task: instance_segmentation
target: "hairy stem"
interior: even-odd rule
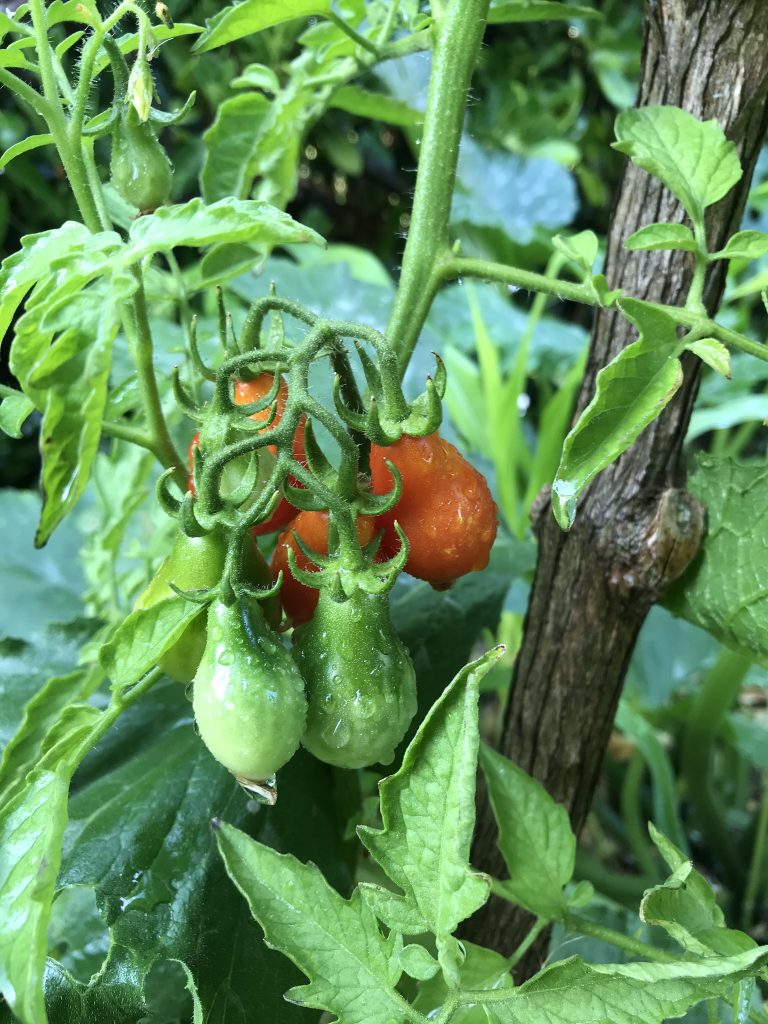
[[[170,436],[163,412],[154,368],[153,353],[153,344],[145,293],[138,268],[135,272],[140,283],[133,300],[132,316],[125,319],[126,327],[130,322],[129,341],[132,357],[135,364],[151,442],[151,448],[163,466],[174,470],[174,480],[182,491],[186,491],[187,481],[182,460]]]
[[[401,372],[407,366],[440,281],[439,261],[449,248],[448,227],[468,89],[484,31],[489,0],[451,0],[435,28],[433,60],[410,228],[404,254],[400,281],[386,333],[397,350]]]

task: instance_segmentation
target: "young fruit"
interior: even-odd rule
[[[405,570],[411,575],[438,585],[448,584],[464,574],[486,568],[497,528],[497,508],[484,478],[463,457],[454,446],[443,440],[437,432],[425,437],[403,436],[390,447],[372,445],[370,460],[373,493],[382,494],[392,490],[392,477],[383,460],[389,459],[399,470],[402,481],[402,495],[396,507],[377,519],[377,527],[384,530],[382,553],[389,557],[396,553],[400,543],[393,525],[396,519],[409,541],[409,555]]]
[[[151,212],[167,202],[171,192],[172,170],[170,162],[149,121],[142,123],[133,105],[128,105],[121,115],[113,136],[110,169],[112,183],[119,195],[129,204],[138,208],[141,213]]]
[[[293,549],[298,567],[311,571],[315,568],[299,548],[294,535],[298,535],[306,546],[323,555],[328,554],[328,511],[303,511],[298,513],[288,527],[279,537],[270,562],[274,581],[282,569],[283,579],[280,594],[287,618],[295,626],[308,622],[312,617],[318,602],[318,591],[301,583],[291,574],[288,561],[288,549]],[[357,533],[361,546],[368,544],[375,534],[375,520],[368,516],[358,516],[356,524]]]
[[[222,577],[226,555],[226,540],[220,533],[211,533],[198,537],[189,537],[179,531],[176,537],[171,552],[162,563],[148,586],[137,598],[134,607],[138,609],[149,607],[175,594],[169,583],[184,591],[191,591],[215,587]],[[206,611],[202,610],[189,624],[180,638],[165,654],[159,664],[167,675],[185,684],[192,680],[202,657],[206,642]],[[249,534],[243,544],[243,559],[242,570],[245,579],[254,585],[265,586],[272,583],[269,567]],[[269,622],[275,627],[279,624],[281,615],[279,599],[276,595],[265,602],[264,612]]]
[[[239,602],[229,605],[215,600],[209,608],[205,650],[194,680],[193,707],[199,734],[214,757],[246,785],[263,783],[290,759],[298,748],[305,723],[306,705],[303,680],[290,654],[267,626],[259,609]]]
[[[377,763],[391,763],[396,748],[403,738],[417,707],[415,672],[408,652],[391,624],[386,596],[368,594],[359,590],[343,602],[337,603],[325,589],[320,592],[317,609],[311,622],[296,631],[293,655],[307,685],[308,712],[302,744],[320,760],[339,767],[358,768]]]

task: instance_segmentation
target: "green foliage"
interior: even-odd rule
[[[679,358],[681,346],[677,336],[675,321],[665,313],[647,303],[624,299],[621,304],[622,311],[639,330],[639,337],[598,374],[595,397],[565,439],[562,456],[552,490],[553,511],[561,527],[566,530],[574,523],[577,499],[595,475],[618,458],[670,401],[682,383],[682,368]]]
[[[674,107],[646,107],[641,109],[623,112],[617,119],[615,148],[631,157],[634,163],[660,179],[683,204],[697,231],[702,231],[704,211],[724,196],[741,177],[742,171],[735,145],[726,139],[721,127],[715,121],[703,122],[686,112]]]
[[[708,367],[689,437],[722,453],[764,453],[756,422],[768,414],[759,365],[768,234],[759,184],[740,230],[717,252],[708,252],[703,216],[742,176],[736,151],[718,126],[667,106],[630,110],[639,66],[641,4],[493,0],[481,55],[466,40],[486,19],[482,0],[290,2],[177,3],[171,12],[124,4],[103,15],[92,0],[36,0],[0,14],[0,243],[0,336],[10,335],[9,366],[21,389],[0,385],[0,430],[33,446],[39,434],[43,507],[34,493],[0,493],[5,604],[0,652],[0,1019],[28,1024],[273,1021],[398,1021],[467,1024],[665,1021],[705,1000],[731,1000],[734,1020],[763,1019],[751,995],[767,954],[748,933],[762,913],[768,802],[758,806],[755,775],[767,769],[760,712],[734,704],[740,683],[765,684],[741,655],[715,655],[715,640],[657,610],[647,625],[615,723],[619,731],[580,850],[564,809],[516,765],[494,752],[536,555],[528,518],[540,490],[554,479],[553,504],[561,526],[571,526],[578,496],[661,411],[679,386],[684,351]],[[291,500],[331,511],[331,554],[316,563],[333,602],[344,606],[353,579],[376,590],[416,668],[419,707],[393,773],[332,771],[301,751],[280,773],[278,806],[258,806],[208,753],[195,732],[189,699],[156,668],[201,607],[179,596],[130,611],[172,541],[168,511],[188,527],[222,525],[231,547],[220,596],[244,598],[234,540],[295,472],[304,487]],[[367,451],[376,427],[438,423],[445,381],[429,350],[443,357],[449,380],[441,432],[482,461],[505,522],[487,568],[439,591],[396,574],[406,553],[383,565],[354,543],[352,509],[371,511]],[[699,558],[669,599],[674,609],[762,663],[761,465],[707,456],[690,484],[708,507],[710,530]],[[625,241],[628,250],[690,252],[695,277],[683,309],[618,296],[600,272],[610,195],[622,172],[621,153],[658,178],[684,205],[691,223],[648,224]],[[142,217],[108,181],[109,155],[120,158],[118,126],[139,75],[159,181],[138,182],[142,195],[165,195],[174,163],[172,202]],[[613,305],[640,334],[598,377],[595,397],[567,433],[586,358],[587,322],[574,305]],[[510,958],[461,940],[454,933],[493,893],[535,914],[536,926]],[[516,988],[511,973],[549,921],[591,942],[597,964],[573,956]],[[232,400],[232,384],[264,370],[284,373],[291,394],[266,439]],[[478,751],[509,877],[491,880],[470,866]],[[707,266],[730,260],[729,304],[721,324],[702,310]],[[209,462],[236,446],[251,502],[228,501]],[[183,455],[193,432],[182,412],[203,429],[192,502]],[[298,416],[310,417],[306,466],[292,462]],[[356,702],[358,658],[343,681]],[[284,636],[269,634],[270,649],[288,657]],[[615,152],[608,149],[609,120],[618,108]],[[162,470],[161,504],[149,493]],[[333,403],[334,376],[347,412]]]
[[[765,505],[766,470],[762,464],[741,463],[737,460],[701,455],[690,481],[690,490],[707,508],[708,528],[699,556],[669,594],[666,604],[676,613],[701,626],[730,646],[748,653],[763,664],[768,656],[768,640],[762,608],[766,598],[759,544]]]
[[[573,877],[576,843],[565,809],[549,797],[535,781],[512,762],[484,745],[480,753],[480,762],[487,784],[492,808],[499,825],[499,845],[510,879],[502,882],[497,890],[512,902],[524,907],[536,916],[551,920],[562,918],[569,903],[563,889]]]

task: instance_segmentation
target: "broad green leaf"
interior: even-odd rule
[[[569,905],[562,888],[572,879],[575,859],[576,843],[565,808],[553,800],[541,785],[510,760],[483,744],[480,749],[480,763],[487,782],[490,801],[499,829],[498,843],[510,877],[502,883],[503,895],[538,916],[552,920],[560,919]]]
[[[726,138],[717,121],[701,121],[687,112],[673,106],[650,106],[623,111],[617,118],[615,128],[617,141],[612,145],[644,170],[660,179],[683,204],[695,225],[702,225],[705,209],[723,197],[743,175],[735,144]]]
[[[701,455],[689,480],[689,491],[707,507],[708,530],[696,559],[671,589],[664,602],[670,610],[708,631],[728,646],[742,650],[764,664],[768,664],[768,563],[763,542],[768,521],[768,469],[764,463],[742,463],[732,459]]]
[[[118,327],[115,308],[107,307],[97,335],[92,338],[88,347],[59,368],[55,376],[48,381],[40,440],[43,463],[41,478],[43,505],[35,542],[35,547],[42,547],[55,529],[80,498],[86,486],[98,448],[104,411],[106,405],[112,346]]]
[[[590,273],[598,255],[599,245],[597,237],[592,231],[587,230],[571,236],[555,235],[552,240],[554,248],[563,254],[567,259],[575,264],[585,276]]]
[[[491,6],[488,13],[488,24],[499,24],[551,20],[573,20],[581,18],[602,18],[601,13],[593,8],[582,5],[558,2],[551,0],[496,0]]]
[[[230,84],[231,88],[237,88],[259,89],[274,95],[278,93],[280,89],[279,79],[275,71],[268,66],[263,64],[253,63],[244,68],[237,78],[233,79]]]
[[[427,980],[433,977],[440,969],[439,963],[423,946],[416,944],[410,944],[403,947],[400,953],[400,964],[407,975],[418,980]]]
[[[33,150],[53,143],[53,137],[49,134],[36,134],[28,136],[10,147],[0,157],[0,171],[8,165],[15,158],[25,153]]]
[[[0,991],[22,1024],[43,1024],[47,1021],[43,1001],[43,974],[47,949],[46,930],[60,859],[61,838],[66,824],[66,809],[70,772],[66,764],[57,770],[38,770],[31,776],[25,789],[0,815],[0,915],[4,923],[0,938]]]
[[[727,347],[714,338],[704,338],[689,343],[685,346],[687,350],[693,352],[704,362],[723,377],[730,380],[732,376],[731,363],[731,354]]]
[[[653,223],[640,229],[627,238],[624,245],[627,250],[679,250],[695,252],[698,247],[692,231],[687,225],[674,223]]]
[[[182,686],[169,681],[159,684],[127,711],[92,751],[75,774],[58,888],[92,887],[113,939],[104,975],[92,991],[93,998],[124,979],[140,991],[148,972],[160,962],[174,958],[190,965],[207,1024],[243,1022],[243,1007],[257,1007],[264,1020],[290,1024],[312,1024],[318,1015],[283,1002],[284,991],[302,980],[299,972],[285,957],[268,949],[245,901],[228,879],[209,824],[218,814],[272,847],[316,862],[334,886],[346,893],[350,886],[349,869],[338,826],[337,793],[330,770],[302,751],[279,773],[279,803],[271,808],[257,807],[209,753],[194,731],[191,705]],[[111,1024],[111,1016],[92,1018]]]
[[[78,669],[66,675],[53,677],[26,703],[21,724],[4,749],[0,763],[0,808],[8,802],[23,785],[25,775],[39,758],[47,733],[69,703],[85,700],[99,682],[100,675]]]
[[[190,622],[203,612],[199,604],[175,595],[146,608],[135,609],[127,616],[100,651],[100,660],[115,689],[121,689],[138,681],[182,635]]]
[[[288,956],[310,979],[309,984],[291,989],[286,995],[291,1002],[335,1013],[346,1024],[396,1024],[407,1019],[407,1005],[394,988],[401,974],[394,932],[385,940],[373,913],[356,890],[350,901],[342,898],[327,882],[314,864],[303,864],[291,855],[280,854],[223,822],[216,825],[218,845],[229,875],[248,901],[252,914],[264,930],[268,944]]]
[[[89,705],[72,705],[68,709],[45,757],[27,779],[25,786],[0,814],[0,920],[4,921],[0,935],[0,991],[22,1024],[46,1024],[47,1019],[43,1003],[43,977],[47,952],[46,933],[56,878],[60,862],[61,842],[67,819],[67,802],[70,779],[81,755],[82,744],[101,712]]]
[[[178,246],[202,247],[223,242],[260,243],[273,245],[309,242],[324,244],[323,238],[311,229],[300,224],[287,214],[265,202],[228,198],[207,206],[199,197],[181,205],[161,207],[154,213],[138,218],[131,227],[129,244],[122,260],[127,265],[154,253],[167,252]]]
[[[33,553],[34,529],[39,513],[39,497],[35,492],[6,489],[0,492],[0,531],[4,537],[14,537],[14,543],[6,546],[0,568],[0,591],[13,595],[13,601],[4,602],[0,632],[6,636],[25,638],[26,658],[20,674],[33,687],[20,696],[17,683],[13,684],[19,706],[51,676],[68,672],[76,662],[77,649],[93,631],[84,634],[82,628],[59,627],[48,636],[43,632],[53,623],[65,623],[83,615],[84,576],[77,555],[81,537],[73,524],[66,523],[43,551]],[[2,705],[3,681],[0,674],[0,706]],[[0,711],[0,742],[2,742],[2,715]]]
[[[381,831],[362,826],[358,831],[362,842],[404,894],[400,901],[410,923],[416,909],[421,919],[421,931],[431,931],[437,938],[439,951],[461,921],[470,916],[489,898],[489,880],[470,869],[469,856],[475,817],[475,776],[479,740],[478,706],[479,682],[503,653],[498,647],[462,670],[427,715],[407,749],[399,772],[380,782]],[[406,932],[406,918],[398,919],[394,900],[385,910],[374,887],[363,886],[363,895],[378,912],[395,910],[395,917],[383,917],[388,926]],[[441,965],[447,966],[441,954]]]
[[[201,184],[205,201],[210,204],[227,196],[245,199],[250,189],[259,157],[260,125],[270,108],[270,102],[262,93],[248,92],[225,100],[218,108],[214,122],[203,136],[206,154],[201,174]]]
[[[0,404],[0,429],[10,437],[17,438],[22,437],[21,427],[36,406],[26,395],[20,394],[4,397]]]
[[[713,258],[720,259],[757,259],[768,254],[768,233],[752,230],[739,231],[731,237],[723,249],[713,254]]]
[[[560,463],[552,489],[552,504],[555,517],[562,529],[570,529],[574,522],[577,499],[592,479],[628,449],[644,429],[656,418],[678,390],[682,382],[682,367],[678,357],[680,349],[675,322],[664,312],[640,300],[626,299],[619,303],[623,313],[640,331],[638,339],[622,350],[616,358],[597,375],[596,394],[566,438]]]
[[[576,956],[546,968],[528,982],[506,995],[494,996],[491,1008],[501,1024],[582,1024],[587,1021],[603,1024],[661,1024],[671,1018],[682,1016],[689,1008],[702,1000],[726,995],[735,983],[743,978],[753,976],[768,963],[768,946],[732,956],[666,963],[643,963],[588,965]]]
[[[423,122],[425,114],[412,108],[403,101],[381,93],[375,93],[354,85],[348,85],[335,90],[329,103],[330,107],[345,111],[355,116],[367,118],[393,125],[408,127],[417,125]]]
[[[660,926],[688,952],[706,957],[716,954],[727,956],[755,948],[755,942],[747,934],[724,927],[724,915],[718,905],[714,891],[683,854],[650,824],[651,837],[668,863],[672,873],[665,882],[646,891],[640,906],[640,917],[647,924]]]
[[[207,20],[204,32],[193,48],[194,52],[204,52],[241,38],[293,19],[326,14],[331,10],[331,0],[242,0],[242,2],[226,6],[213,17]]]
[[[90,236],[87,228],[80,223],[68,221],[57,229],[22,237],[20,250],[5,259],[0,266],[0,342],[3,337],[19,305],[27,293],[37,281],[48,276],[50,266],[53,260],[66,254],[76,246],[81,244]]]

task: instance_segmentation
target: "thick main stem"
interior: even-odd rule
[[[410,228],[404,253],[401,276],[386,334],[397,349],[401,372],[407,367],[440,281],[440,263],[449,253],[448,227],[468,90],[486,23],[489,0],[450,0],[434,28],[435,37],[433,59]]]

